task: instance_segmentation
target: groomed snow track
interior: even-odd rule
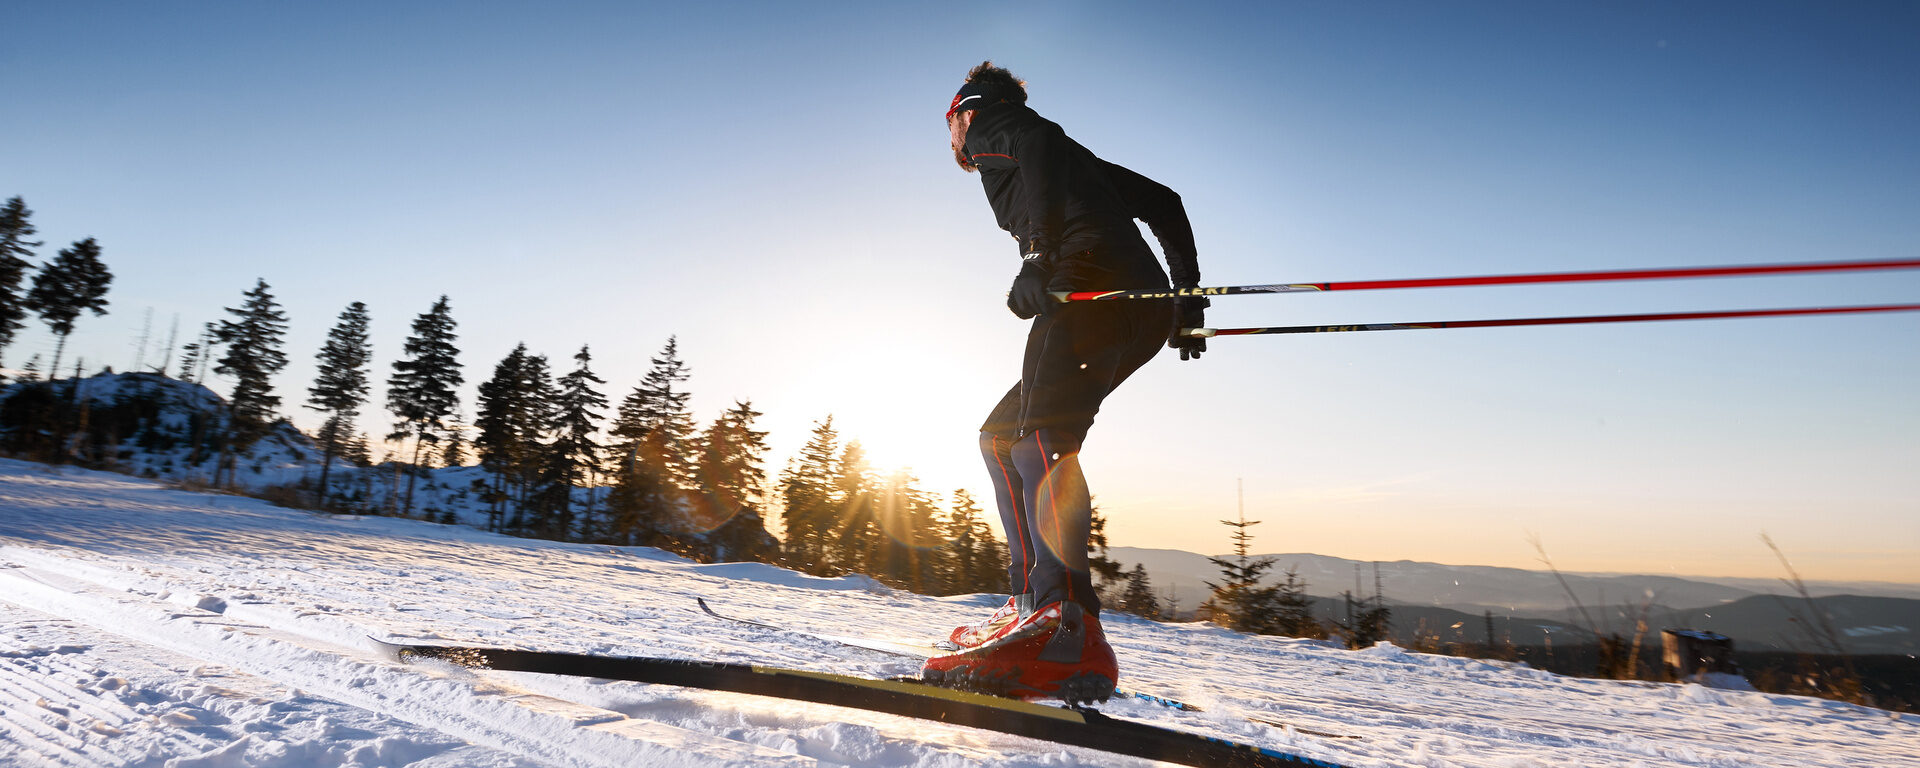
[[[369,646],[367,636],[404,642],[708,660],[872,677],[911,673],[918,662],[712,618],[699,612],[694,597],[796,629],[905,641],[985,614],[1004,598],[983,595],[931,598],[888,590],[859,577],[820,579],[756,563],[698,564],[654,550],[533,541],[402,519],[317,515],[226,495],[188,492],[132,477],[0,460],[0,766],[31,768],[286,768],[811,765],[857,768],[1057,768],[1152,765],[1106,752],[861,710],[680,687],[392,662]],[[1360,768],[1547,768],[1848,768],[1865,765],[1920,765],[1920,719],[1827,700],[1669,684],[1567,678],[1513,664],[1413,653],[1388,645],[1352,652],[1314,641],[1241,635],[1208,625],[1156,623],[1114,614],[1106,624],[1130,685],[1200,705],[1196,713],[1117,699],[1101,708],[1115,716]]]
[[[129,648],[120,657],[166,656],[191,662],[192,669],[176,671],[203,678],[212,664],[288,689],[302,691],[464,741],[557,766],[817,765],[811,758],[668,725],[533,692],[516,690],[457,669],[408,667],[380,659],[374,649],[341,642],[366,632],[334,620],[293,617],[278,606],[228,603],[217,598],[170,592],[162,585],[28,550],[0,547],[0,594],[7,602],[45,615],[45,621],[76,623],[120,636]],[[108,738],[88,739],[77,730],[107,737],[122,733],[145,718],[116,700],[86,695],[86,685],[62,686],[46,680],[93,676],[64,660],[86,647],[72,644],[0,649],[0,690],[13,693],[3,706],[14,713],[40,709],[55,717],[7,717],[7,736],[53,766],[116,766],[139,756],[113,753]],[[184,741],[158,751],[212,757],[232,753],[236,744],[197,736],[193,728],[171,728],[168,737]],[[18,692],[43,689],[47,694],[27,703]],[[199,725],[186,715],[174,714],[174,725]]]

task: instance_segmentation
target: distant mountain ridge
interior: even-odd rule
[[[1556,644],[1592,642],[1586,625],[1590,620],[1600,632],[1631,636],[1645,602],[1651,642],[1657,644],[1659,629],[1684,627],[1726,634],[1743,650],[1818,651],[1818,646],[1799,619],[1815,612],[1781,583],[1766,594],[1725,584],[1716,579],[1624,574],[1562,573],[1587,610],[1584,617],[1569,604],[1566,591],[1550,572],[1487,566],[1459,566],[1408,561],[1379,563],[1381,589],[1393,612],[1392,627],[1396,642],[1412,644],[1417,633],[1448,642],[1485,643],[1488,612],[1497,638],[1522,646],[1543,644],[1550,635]],[[1920,651],[1920,584],[1823,582],[1809,584],[1819,611],[1830,617],[1845,649],[1852,654],[1912,654]],[[1192,611],[1208,597],[1205,581],[1218,581],[1221,575],[1207,556],[1179,550],[1112,547],[1107,554],[1127,567],[1144,564],[1157,592],[1176,595],[1180,611]],[[1321,618],[1338,617],[1345,608],[1339,593],[1374,594],[1374,563],[1320,555],[1295,553],[1257,556],[1276,558],[1276,582],[1290,566],[1306,581]],[[1727,580],[1762,587],[1764,580]],[[1871,589],[1880,594],[1852,594]]]
[[[1521,613],[1557,616],[1571,607],[1566,592],[1550,572],[1503,567],[1450,565],[1402,560],[1377,564],[1384,597],[1391,603],[1444,607],[1477,615],[1491,609],[1497,616]],[[1789,592],[1783,584],[1757,579],[1726,579],[1630,574],[1563,573],[1569,585],[1585,606],[1638,605],[1651,599],[1653,605],[1677,611],[1708,608],[1763,594]],[[1182,550],[1111,547],[1108,556],[1129,568],[1136,563],[1144,565],[1156,589],[1164,595],[1171,591],[1186,611],[1205,601],[1208,591],[1203,582],[1220,580],[1219,570],[1206,556]],[[1331,597],[1350,591],[1369,596],[1374,592],[1374,562],[1305,553],[1261,554],[1277,560],[1272,577],[1277,582],[1288,568],[1295,568],[1308,587],[1308,594]],[[1847,594],[1920,600],[1920,585],[1879,582],[1808,582],[1809,590],[1816,596]]]

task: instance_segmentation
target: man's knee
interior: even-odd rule
[[[1048,428],[1042,428],[1032,432],[1011,447],[1013,463],[1024,477],[1042,478],[1049,474],[1061,461],[1073,459],[1080,450],[1080,441],[1077,436],[1065,431]]]
[[[998,458],[1009,458],[1012,443],[991,432],[983,431],[979,433],[979,444],[982,455],[991,466]]]

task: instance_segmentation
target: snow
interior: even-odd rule
[[[513,539],[467,528],[391,518],[318,515],[233,496],[184,491],[126,476],[0,460],[0,765],[51,766],[1034,766],[1150,765],[1108,753],[862,711],[673,687],[395,663],[379,657],[367,636],[588,652],[711,659],[857,674],[909,674],[914,661],[712,619],[697,610],[698,595],[726,613],[826,632],[915,642],[995,608],[1001,596],[931,598],[890,590],[862,577],[822,579],[759,564],[696,564],[659,551]],[[1518,665],[1415,653],[1388,644],[1351,652],[1313,641],[1247,636],[1205,624],[1165,624],[1110,614],[1106,621],[1129,687],[1201,704],[1206,712],[1178,712],[1131,700],[1103,706],[1110,714],[1267,746],[1350,767],[1525,768],[1533,766],[1920,766],[1920,726],[1913,718],[1836,702],[1742,690],[1731,681],[1667,684],[1565,678]]]

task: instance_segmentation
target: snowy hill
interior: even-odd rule
[[[205,386],[151,373],[104,373],[88,377],[47,382],[14,382],[0,388],[0,423],[9,428],[8,440],[13,451],[31,451],[34,439],[50,439],[56,431],[66,436],[68,454],[81,462],[111,467],[137,475],[178,480],[209,480],[214,470],[213,434],[227,410],[227,402]],[[238,458],[235,484],[257,490],[292,482],[320,464],[321,454],[310,439],[285,420],[274,424]],[[67,424],[54,423],[56,410],[73,414]]]
[[[818,579],[758,564],[699,565],[658,551],[521,540],[410,520],[310,514],[237,497],[187,492],[119,475],[0,460],[0,765],[105,766],[961,766],[1148,765],[1107,753],[866,712],[662,686],[393,664],[372,654],[366,635],[575,651],[741,661],[854,674],[910,674],[914,662],[706,618],[692,603],[701,595],[735,613],[841,633],[915,639],[991,610],[994,595],[938,599],[886,590],[863,578]],[[1564,678],[1520,666],[1410,653],[1390,645],[1350,652],[1318,643],[1111,616],[1108,622],[1128,685],[1202,704],[1205,712],[1178,712],[1135,701],[1104,705],[1109,714],[1260,744],[1347,766],[1819,766],[1920,765],[1920,725],[1913,718],[1831,701],[1680,685]],[[1289,724],[1279,728],[1245,720],[1255,714]]]
[[[55,431],[67,431],[67,454],[74,463],[202,487],[213,480],[219,459],[215,437],[228,412],[227,400],[203,385],[152,373],[104,373],[84,378],[42,382],[16,382],[0,387],[0,434],[9,449],[25,454],[44,455]],[[251,494],[298,500],[300,505],[315,506],[313,493],[324,456],[314,440],[283,419],[271,425],[265,435],[237,453],[232,476],[220,484]],[[477,489],[490,475],[476,466],[419,469],[414,486],[414,511],[418,517],[485,527],[488,513]],[[334,510],[397,513],[407,482],[400,465],[358,466],[335,456],[330,476]],[[77,415],[63,426],[44,414],[55,408]],[[579,488],[575,498],[584,504],[597,492]]]

